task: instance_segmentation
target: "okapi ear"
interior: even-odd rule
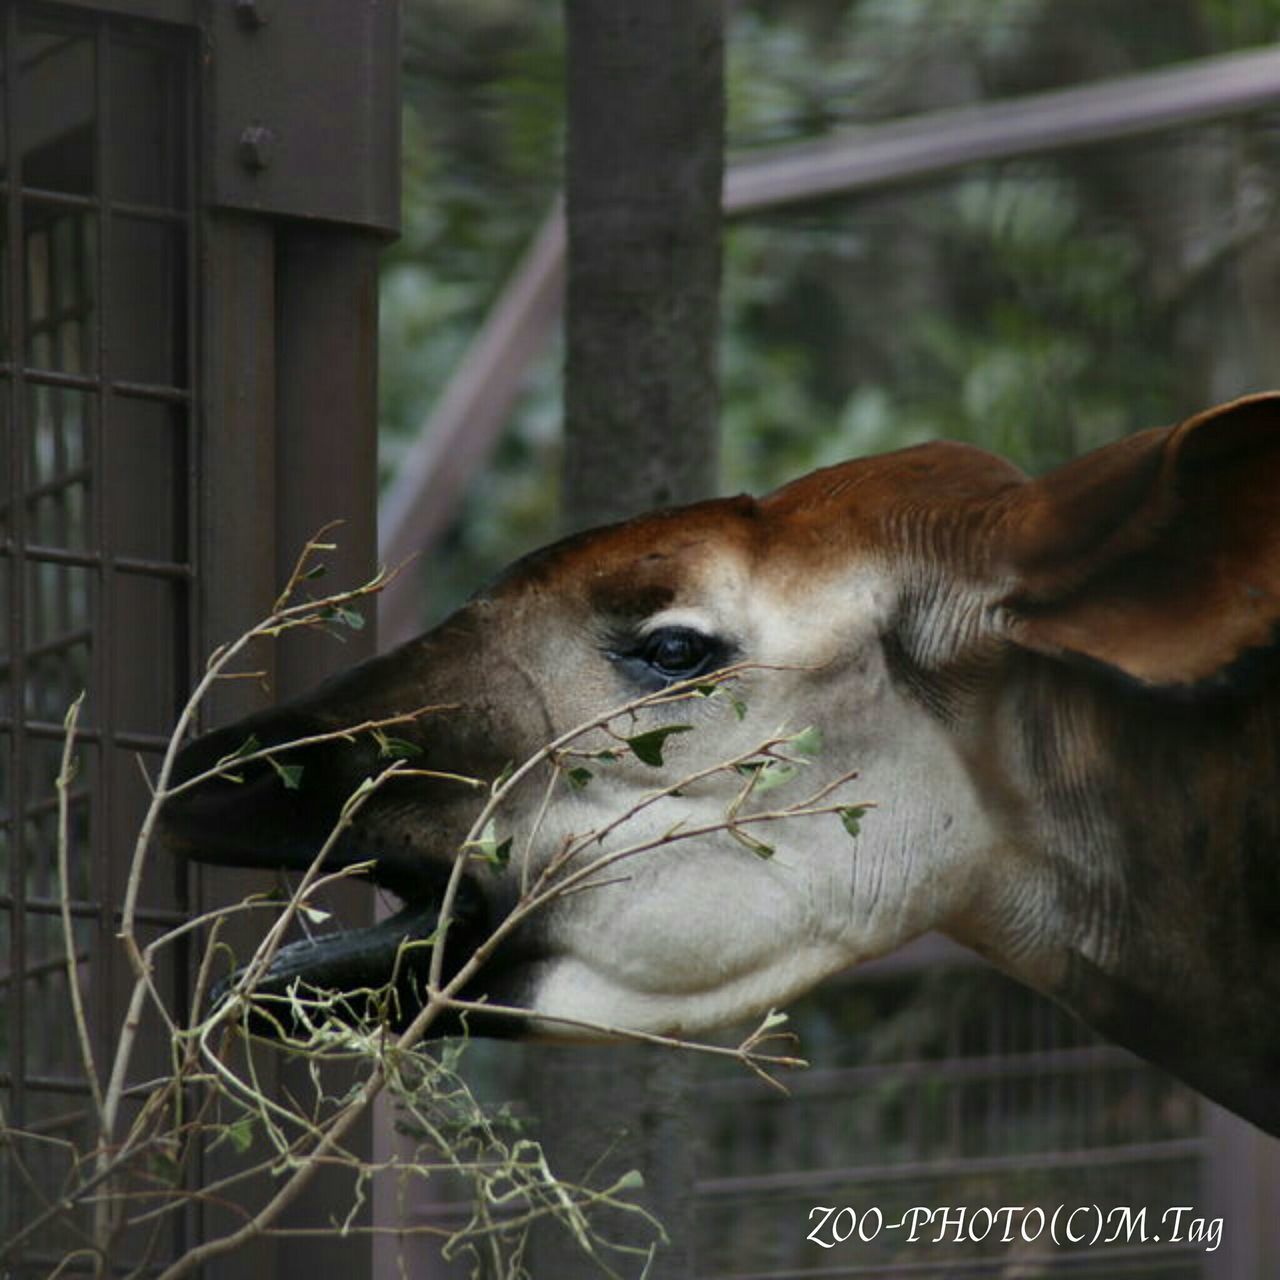
[[[1091,453],[1012,493],[1001,521],[1002,559],[1013,574],[1015,589],[1000,603],[1009,638],[1027,649],[1099,662],[1149,686],[1188,686],[1228,679],[1228,669],[1246,654],[1273,644],[1280,635],[1280,393],[1246,397],[1196,416],[1178,426],[1142,433]]]

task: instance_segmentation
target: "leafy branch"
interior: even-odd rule
[[[63,1185],[0,1251],[2,1259],[57,1222],[80,1240],[62,1262],[89,1257],[101,1276],[124,1238],[147,1232],[140,1267],[155,1255],[163,1225],[196,1199],[236,1209],[242,1221],[159,1269],[160,1280],[175,1280],[261,1236],[286,1233],[280,1218],[322,1168],[344,1169],[351,1180],[351,1210],[336,1232],[368,1230],[354,1219],[376,1177],[423,1179],[449,1172],[470,1184],[470,1220],[447,1236],[445,1256],[469,1252],[488,1275],[520,1276],[527,1228],[539,1217],[556,1218],[604,1274],[613,1276],[619,1256],[646,1264],[652,1250],[621,1246],[602,1236],[595,1222],[602,1207],[642,1215],[659,1241],[662,1228],[630,1199],[638,1174],[599,1189],[568,1184],[549,1169],[540,1147],[477,1103],[458,1068],[465,1042],[423,1043],[443,1015],[497,1014],[563,1025],[579,1032],[732,1058],[776,1088],[778,1071],[801,1067],[780,1014],[771,1010],[736,1047],[724,1047],[473,1000],[463,994],[495,952],[528,918],[559,898],[616,883],[629,861],[681,841],[727,835],[759,858],[773,854],[759,832],[789,819],[838,817],[852,836],[865,807],[839,798],[853,772],[810,787],[788,804],[772,797],[801,778],[822,747],[813,730],[772,733],[710,764],[683,771],[670,767],[669,748],[697,733],[696,724],[639,725],[642,715],[721,700],[740,721],[747,711],[736,687],[747,663],[647,694],[587,719],[491,781],[416,765],[417,746],[391,732],[450,707],[424,706],[266,747],[251,739],[192,778],[173,782],[174,761],[203,701],[218,681],[252,675],[235,667],[249,645],[303,627],[349,626],[361,603],[391,580],[386,572],[354,590],[298,601],[297,592],[320,575],[316,555],[329,548],[324,530],[309,542],[269,616],[214,653],[181,713],[155,776],[129,866],[118,937],[134,978],[125,1015],[108,1063],[98,1065],[78,981],[69,888],[70,804],[80,701],[69,710],[58,784],[60,897],[72,1015],[96,1136],[85,1150],[62,1144],[69,1166]],[[324,919],[318,895],[369,864],[326,870],[330,854],[367,804],[391,781],[410,778],[444,779],[484,794],[452,865],[432,937],[400,944],[397,972],[420,947],[431,950],[420,1006],[401,1032],[391,1030],[397,975],[385,987],[333,993],[295,980],[283,994],[259,991],[294,921]],[[138,935],[138,907],[163,803],[218,778],[235,780],[253,762],[273,767],[286,788],[300,781],[294,752],[363,735],[372,736],[383,763],[351,793],[308,866],[282,902],[257,896],[176,924],[144,943]],[[540,867],[533,856],[558,788],[584,791],[629,756],[656,777],[623,808],[586,832],[565,838]],[[463,876],[478,860],[502,867],[519,857],[520,894],[514,906],[445,980],[444,955]],[[412,1158],[371,1164],[348,1145],[352,1129],[384,1092],[422,1141]],[[223,925],[236,914],[264,909],[275,916],[219,1003],[206,1007],[215,965],[226,950]],[[719,776],[737,783],[722,813],[654,832],[638,822],[657,805]],[[181,1018],[154,978],[162,954],[201,937],[192,1001]],[[133,1082],[142,1026],[157,1017],[171,1046],[168,1071],[157,1080]],[[265,1084],[263,1055],[281,1051],[306,1062],[310,1094],[277,1096]],[[542,790],[528,829],[501,835],[507,805],[541,777]],[[191,1184],[201,1154],[218,1149],[231,1157],[232,1171],[199,1187]],[[19,1167],[22,1146],[49,1140],[5,1127],[0,1130]],[[356,1082],[334,1093],[325,1072],[335,1063],[357,1068]],[[269,1197],[240,1200],[241,1190],[265,1174],[273,1183]],[[250,1014],[272,1028],[273,1043],[244,1034]],[[129,1124],[120,1121],[125,1098],[139,1101]]]

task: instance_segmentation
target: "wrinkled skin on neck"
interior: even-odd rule
[[[1274,397],[1256,397],[1108,448],[1033,483],[1003,461],[965,446],[936,444],[818,472],[766,498],[714,501],[578,536],[520,562],[439,629],[288,704],[188,746],[179,773],[191,777],[253,736],[265,744],[433,707],[394,733],[415,745],[417,768],[491,780],[574,728],[680,681],[727,681],[723,694],[641,706],[571,745],[587,753],[532,769],[493,816],[505,857],[483,861],[462,847],[488,793],[439,777],[398,778],[377,793],[333,850],[332,866],[371,861],[370,877],[407,904],[390,927],[290,949],[266,980],[279,985],[300,974],[351,987],[390,976],[399,940],[429,933],[444,885],[461,857],[461,890],[445,976],[488,937],[553,864],[562,876],[634,848],[532,914],[503,940],[465,994],[534,1014],[476,1021],[473,1030],[582,1036],[592,1026],[689,1035],[777,1007],[831,973],[940,928],[1263,1127],[1280,1132],[1280,805],[1280,678],[1273,638],[1280,618],[1280,534],[1271,510],[1280,487],[1280,415]],[[369,734],[296,752],[302,784],[290,793],[268,766],[238,785],[210,782],[167,808],[168,838],[180,852],[215,862],[297,868],[308,865],[348,792],[384,762]],[[795,802],[856,770],[828,799],[873,804],[855,840],[834,812],[787,818],[752,831],[773,850],[766,858],[725,827],[726,816]],[[740,801],[744,772],[718,767],[812,725],[823,743],[784,787]],[[624,739],[674,725],[658,769],[626,748]],[[401,993],[410,1008],[425,974],[419,964]]]
[[[1168,698],[1045,662],[1029,661],[996,708],[1011,774],[1040,798],[1031,850],[1045,870],[1033,946],[998,958],[1004,966],[1055,996],[1102,1033],[1160,1064],[1273,1133],[1280,1131],[1280,806],[1273,780],[1280,777],[1280,680],[1275,662],[1231,692],[1200,698]],[[1055,957],[1053,969],[1041,976],[1034,951]]]

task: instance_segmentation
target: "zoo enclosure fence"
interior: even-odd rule
[[[0,8],[0,1125],[0,1240],[51,1202],[68,1170],[62,1140],[84,1141],[89,1129],[88,1094],[71,1028],[55,859],[56,779],[64,713],[84,689],[79,771],[71,797],[71,895],[76,971],[99,1064],[119,1034],[128,979],[116,935],[124,874],[146,796],[135,756],[152,766],[205,654],[265,613],[304,540],[332,518],[347,519],[335,570],[353,581],[368,577],[374,560],[376,252],[398,221],[398,6],[388,0],[355,7],[333,0],[274,6],[267,26],[257,5],[170,0],[22,3]],[[176,867],[151,879],[139,911],[144,938],[236,893],[237,877]],[[269,672],[276,692],[287,695],[368,648],[368,635],[335,654],[305,643],[283,649]],[[79,1239],[86,1220],[59,1220],[0,1263],[4,1275],[45,1276]],[[286,1277],[316,1266],[306,1242],[283,1252],[268,1244],[241,1265]],[[169,1231],[158,1260],[175,1258],[208,1227],[196,1203]],[[180,1009],[191,979],[182,953],[156,977]],[[209,710],[217,718],[248,711],[262,693],[222,692]],[[366,1251],[327,1245],[324,1260],[359,1267]],[[152,1026],[146,1062],[165,1062],[166,1049]],[[302,1212],[324,1214],[323,1189]]]

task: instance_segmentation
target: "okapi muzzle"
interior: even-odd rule
[[[173,851],[209,864],[303,873],[325,852],[321,873],[347,870],[398,900],[399,909],[370,928],[335,932],[283,946],[255,988],[259,995],[280,996],[298,979],[310,987],[341,991],[380,991],[396,980],[390,1022],[402,1027],[416,1012],[430,961],[430,947],[420,945],[435,932],[454,853],[477,806],[468,778],[481,782],[497,775],[506,762],[495,754],[502,718],[488,700],[461,707],[446,701],[458,684],[456,653],[464,656],[463,666],[484,662],[483,642],[465,611],[435,633],[327,681],[308,695],[204,735],[184,748],[175,762],[175,785],[224,765],[224,773],[166,804],[163,814],[165,836]],[[449,977],[486,933],[487,906],[464,876],[452,914],[444,973]],[[344,807],[359,789],[401,757],[414,760],[414,776],[385,780],[348,825],[340,823]],[[267,758],[239,759],[287,744],[297,744]],[[477,1028],[500,1034],[496,1018]],[[457,774],[459,780],[422,776],[429,772]]]
[[[403,905],[374,929],[323,936],[280,951],[264,982],[278,992],[297,979],[350,991],[397,979],[408,1014],[421,990],[424,939],[436,928],[442,888],[456,864],[463,878],[445,973],[490,938],[496,946],[468,993],[537,1035],[691,1034],[778,1008],[829,975],[938,929],[1271,1132],[1280,1130],[1280,394],[1258,394],[1099,449],[1037,479],[970,445],[939,442],[817,471],[765,497],[713,500],[575,536],[522,560],[438,629],[281,707],[196,740],[179,759],[188,778],[245,748],[314,737],[422,711],[393,729],[428,773],[478,778],[480,788],[420,772],[378,790],[327,853],[327,869],[368,863],[366,878]],[[163,814],[177,851],[203,861],[296,871],[312,863],[352,791],[387,762],[377,734],[359,729],[185,792]],[[871,805],[855,834],[828,810],[784,813],[765,839],[746,840],[735,822],[768,811],[744,806],[742,769],[762,740],[803,732],[823,744],[780,787],[852,787],[848,802]],[[625,724],[595,728],[590,753],[535,769],[494,818],[503,856],[482,859],[464,845],[493,779],[573,729],[627,705]],[[514,906],[571,855],[609,866],[505,928]],[[724,678],[733,694],[676,705],[648,695]],[[666,742],[660,761],[625,745],[656,732]]]

